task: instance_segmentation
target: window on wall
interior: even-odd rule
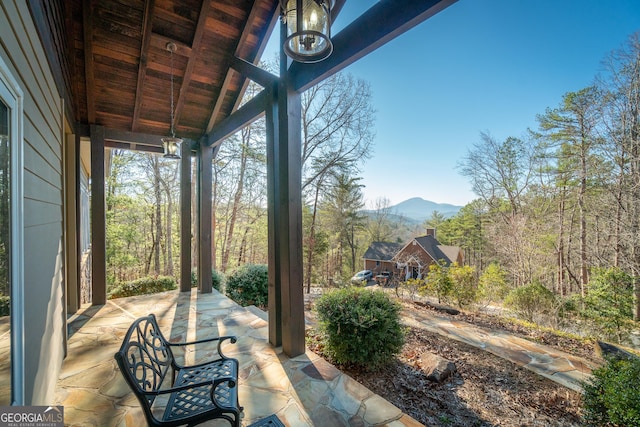
[[[10,405],[11,365],[11,323],[10,319],[11,299],[11,292],[10,267],[11,263],[10,238],[10,206],[11,200],[10,169],[11,161],[9,139],[10,108],[0,97],[0,338],[0,405]]]
[[[16,82],[8,72],[8,68],[0,56],[0,406],[15,404],[21,405],[24,401],[23,332],[23,247],[22,214],[23,210],[22,195],[22,94]]]

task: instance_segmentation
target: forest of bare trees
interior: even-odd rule
[[[630,275],[636,296],[635,316],[638,316],[640,252],[640,40],[635,33],[622,48],[613,52],[604,59],[602,71],[591,86],[564,95],[557,105],[538,115],[538,129],[527,130],[522,138],[510,137],[500,142],[485,132],[460,163],[460,172],[468,177],[479,199],[464,208],[456,218],[444,223],[439,236],[447,243],[461,245],[467,251],[467,261],[481,272],[490,262],[498,262],[507,272],[515,287],[535,282],[542,284],[560,296],[579,294],[582,298],[588,293],[592,270],[616,268]]]
[[[636,296],[635,315],[639,315],[640,271],[640,41],[637,33],[622,47],[604,58],[602,71],[590,86],[565,95],[537,117],[537,129],[523,129],[523,134],[500,140],[484,131],[459,162],[459,173],[467,177],[478,198],[462,208],[453,219],[435,215],[429,223],[438,229],[438,237],[442,244],[458,245],[464,249],[465,264],[474,267],[478,278],[489,265],[499,265],[513,288],[539,283],[560,297],[587,296],[594,270],[615,268],[629,275]],[[302,147],[305,286],[344,283],[362,264],[362,255],[372,241],[402,241],[407,228],[391,213],[388,200],[377,200],[365,216],[359,172],[373,149],[375,116],[369,84],[346,74],[338,74],[306,92],[302,99]],[[148,274],[176,275],[178,256],[178,164],[148,155],[113,151],[107,193],[109,278],[110,284]],[[266,150],[264,122],[259,120],[224,142],[213,162],[213,267],[225,273],[247,263],[265,263],[267,259],[266,200]]]

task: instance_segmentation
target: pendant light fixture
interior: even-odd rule
[[[175,113],[174,108],[174,86],[173,63],[173,55],[177,48],[175,43],[169,42],[166,46],[166,50],[170,52],[171,59],[170,102],[170,136],[162,138],[162,140],[164,151],[164,158],[180,159],[179,150],[182,139],[175,136],[174,117]]]
[[[287,30],[287,36],[283,48],[287,56],[296,61],[306,63],[312,63],[324,60],[332,53],[333,47],[330,36],[332,0],[282,0],[282,6],[283,20],[286,24]]]

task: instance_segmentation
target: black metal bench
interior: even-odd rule
[[[232,335],[182,343],[171,343],[166,340],[159,328],[155,316],[152,314],[136,320],[130,327],[119,350],[114,356],[126,381],[140,402],[149,426],[165,426],[194,425],[213,419],[224,419],[230,422],[232,426],[239,427],[242,408],[239,406],[237,381],[238,371],[238,360],[222,355],[221,347],[223,341],[228,340],[233,344],[237,340]],[[172,352],[172,347],[205,343],[217,341],[218,356],[213,360],[192,366],[184,366],[177,363]],[[171,376],[166,378],[170,369]]]

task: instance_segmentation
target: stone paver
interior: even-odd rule
[[[291,359],[268,343],[268,325],[264,317],[242,307],[215,291],[211,294],[199,294],[195,289],[190,293],[169,292],[111,300],[103,307],[88,307],[73,317],[69,324],[69,351],[57,384],[55,404],[65,406],[65,424],[69,426],[98,426],[137,427],[145,424],[144,417],[136,400],[118,371],[113,355],[118,349],[129,325],[138,317],[154,312],[164,334],[172,341],[189,341],[215,335],[237,335],[237,344],[227,344],[223,350],[226,354],[239,360],[239,403],[245,407],[242,425],[246,426],[275,412],[287,427],[324,426],[378,426],[411,427],[422,425],[396,407],[364,387],[312,352]],[[196,350],[188,349],[181,357],[190,363],[206,359],[211,350],[204,346]],[[212,426],[228,426],[227,422],[217,420],[203,425]]]
[[[596,366],[584,359],[570,354],[559,351],[553,348],[501,332],[494,332],[489,329],[479,327],[444,317],[427,310],[404,310],[403,314],[404,324],[424,329],[471,345],[480,348],[539,374],[573,390],[581,392],[582,388],[581,384],[590,377],[591,372]]]

